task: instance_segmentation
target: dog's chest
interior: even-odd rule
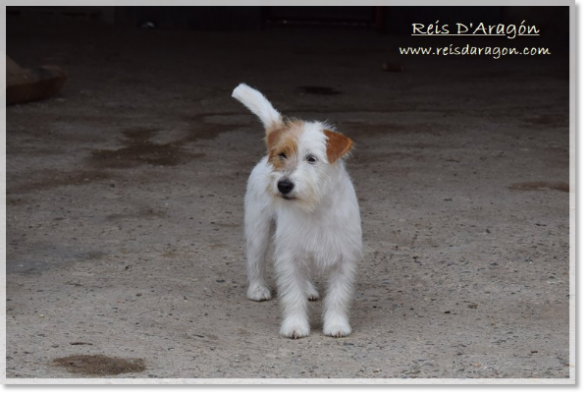
[[[285,211],[277,215],[275,244],[278,250],[288,250],[291,254],[313,259],[319,263],[328,264],[338,260],[345,256],[352,255],[359,253],[361,242],[360,223],[355,224],[350,221],[335,217],[321,216],[289,212]]]

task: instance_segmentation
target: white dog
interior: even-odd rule
[[[352,141],[323,123],[284,119],[261,93],[241,83],[231,94],[261,119],[265,128],[268,153],[254,168],[249,178],[245,200],[245,228],[249,285],[247,298],[258,301],[271,299],[271,292],[265,280],[265,262],[271,234],[271,224],[276,222],[275,243],[275,263],[278,293],[282,304],[284,317],[280,331],[282,335],[293,338],[308,337],[310,330],[307,313],[308,299],[315,300],[319,295],[309,276],[312,265],[327,274],[327,290],[324,302],[324,334],[336,337],[346,336],[352,333],[347,314],[352,297],[356,265],[362,256],[362,235],[359,208],[355,192],[342,160],[352,147]]]

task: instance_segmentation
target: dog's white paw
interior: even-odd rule
[[[259,284],[251,284],[248,289],[247,294],[248,299],[255,301],[265,301],[271,299],[271,292],[269,288],[265,285]]]
[[[307,320],[295,319],[285,319],[281,325],[280,334],[287,337],[295,339],[306,337],[310,334],[310,328],[309,324]]]
[[[325,335],[335,337],[344,337],[350,335],[352,331],[351,327],[347,320],[338,319],[336,320],[330,320],[325,322],[323,332]]]

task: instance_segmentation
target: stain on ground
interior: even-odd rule
[[[189,118],[194,125],[186,137],[172,142],[159,144],[150,140],[160,130],[149,128],[137,128],[127,129],[121,133],[125,136],[121,141],[124,147],[113,150],[105,150],[101,149],[92,151],[91,161],[95,166],[110,168],[128,168],[147,164],[161,166],[174,166],[182,164],[191,159],[204,157],[205,153],[192,153],[183,148],[184,144],[203,139],[212,140],[222,133],[247,125],[228,123],[228,124],[209,122],[207,118],[215,116],[224,117],[235,114],[213,113],[204,113]]]
[[[241,227],[241,224],[237,223],[217,223],[214,225],[222,227],[234,228]]]
[[[250,116],[251,121],[253,117],[250,113],[205,113],[187,117],[187,118],[193,125],[187,137],[179,142],[183,143],[195,141],[202,139],[207,140],[213,140],[222,133],[234,130],[240,127],[245,127],[251,125],[237,122],[235,123],[225,123],[213,122],[214,117],[220,117],[223,119],[228,119],[234,116],[243,116],[241,115]]]
[[[96,171],[79,171],[65,172],[49,170],[41,173],[36,173],[42,175],[42,178],[38,180],[18,185],[14,185],[14,179],[7,179],[7,195],[13,194],[36,193],[42,190],[52,189],[63,186],[78,185],[82,185],[113,178],[112,175],[104,172]]]
[[[26,203],[26,201],[22,199],[18,198],[7,198],[6,200],[6,204],[9,205],[21,205]]]
[[[417,154],[398,151],[390,151],[382,154],[376,153],[377,154],[358,152],[352,154],[353,158],[357,163],[353,164],[356,166],[360,166],[365,164],[378,163],[388,163],[392,161],[416,160],[422,158],[422,156]]]
[[[167,216],[167,213],[164,211],[151,208],[145,208],[137,212],[121,213],[111,214],[106,217],[107,220],[112,221],[118,221],[124,219],[152,218],[163,218]]]
[[[66,368],[69,372],[86,376],[106,376],[117,375],[127,373],[141,372],[145,370],[145,364],[143,359],[137,358],[122,358],[110,357],[102,355],[72,355],[67,357],[54,359],[53,362],[59,366]]]
[[[339,91],[334,89],[335,88],[320,86],[301,86],[299,88],[302,93],[313,95],[329,96],[342,94],[340,93],[343,93]]]
[[[362,122],[344,122],[341,126],[341,130],[346,134],[354,138],[360,138],[369,137],[382,134],[411,134],[415,133],[430,134],[436,136],[443,136],[442,132],[445,131],[445,126],[439,124],[423,123],[401,124],[392,123],[382,124],[374,124]]]
[[[96,260],[101,259],[107,256],[108,254],[102,251],[96,250],[92,251],[90,251],[79,254],[76,256],[80,258],[78,259],[87,260]]]
[[[206,153],[192,153],[183,147],[184,144],[203,139],[215,139],[219,134],[249,125],[237,123],[224,124],[211,122],[209,118],[239,116],[243,113],[205,113],[189,118],[193,121],[194,127],[184,138],[172,142],[159,144],[150,140],[160,131],[153,128],[132,128],[122,131],[123,137],[120,142],[125,146],[117,149],[101,149],[93,150],[88,160],[94,167],[103,168],[129,168],[147,164],[162,166],[174,166],[182,164],[189,160],[204,157]],[[14,179],[8,179],[7,194],[18,194],[35,192],[65,186],[86,184],[113,178],[113,175],[105,172],[88,170],[68,172],[48,170],[41,173],[37,172],[33,177],[40,177],[40,179],[15,186]],[[8,204],[15,205],[20,204],[19,200],[8,200]]]
[[[569,126],[569,120],[568,116],[560,114],[546,114],[535,117],[527,118],[523,120],[531,126],[555,127],[566,128]]]
[[[100,149],[92,151],[91,161],[95,166],[110,168],[128,168],[146,164],[162,166],[174,166],[182,163],[184,157],[191,155],[203,156],[205,154],[188,154],[181,149],[180,145],[175,142],[162,144],[155,143],[150,140],[158,130],[143,128],[133,128],[122,132],[125,137],[121,142],[125,147],[112,150],[104,150]]]
[[[564,182],[526,182],[522,183],[518,183],[510,185],[509,189],[513,190],[530,191],[540,191],[555,190],[568,193],[569,191],[569,184]]]

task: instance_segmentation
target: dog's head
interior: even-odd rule
[[[255,114],[259,117],[265,128],[266,133],[265,137],[268,153],[268,160],[272,168],[268,190],[275,198],[288,204],[297,204],[307,211],[312,211],[322,198],[329,190],[328,186],[333,177],[341,168],[340,160],[349,152],[353,145],[352,141],[344,135],[333,131],[331,127],[320,122],[309,122],[298,120],[286,120],[278,113],[261,93],[241,83],[233,92],[233,97],[240,101]]]

